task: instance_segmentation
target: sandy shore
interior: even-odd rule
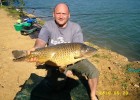
[[[35,64],[36,63],[30,63],[24,62],[16,63],[12,61],[12,56],[11,51],[17,49],[22,50],[26,50],[32,47],[34,43],[35,39],[32,39],[28,36],[24,36],[20,34],[21,33],[15,31],[13,26],[16,21],[12,16],[7,15],[7,14],[6,10],[0,9],[1,14],[0,15],[0,61],[1,59],[0,66],[0,100],[13,100],[17,92],[21,90],[20,86],[24,84],[24,82],[28,79],[31,74],[31,73],[35,73],[40,76],[44,76],[46,75],[46,71],[42,69],[36,69]],[[128,64],[132,64],[127,60],[127,58],[123,56],[109,50],[99,48],[99,47],[93,45],[94,47],[99,49],[99,50],[96,56],[89,59],[91,62],[95,64],[100,71],[99,83],[97,91],[97,95],[99,96],[100,100],[108,100],[106,99],[113,100],[125,100],[123,99],[132,100],[138,100],[138,98],[140,98],[140,87],[140,77],[138,73],[125,73],[125,68]],[[140,68],[140,64],[138,63],[134,63],[136,68]],[[118,92],[120,94],[117,94],[117,90]]]
[[[30,38],[31,37],[26,36],[22,36],[20,33],[15,31],[13,26],[16,21],[17,20],[11,17],[13,16],[8,16],[6,11],[0,9],[1,14],[0,15],[0,47],[1,45],[0,52],[0,60],[1,58],[0,67],[0,100],[13,100],[13,99],[18,91],[22,88],[18,87],[23,84],[29,77],[31,73],[36,73],[41,76],[42,75],[43,77],[46,73],[45,70],[37,70],[35,66],[35,63],[29,63],[23,62],[19,63],[15,63],[11,60],[13,59],[12,56],[11,51],[14,50],[18,49],[20,50],[24,49],[26,50],[32,47],[34,43],[35,40]]]

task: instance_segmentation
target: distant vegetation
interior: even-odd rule
[[[1,0],[1,4],[5,6],[9,6],[13,7],[17,6],[15,7],[23,7],[25,5],[24,0]]]
[[[22,9],[19,8],[21,8],[25,6],[24,0],[1,0],[1,8],[2,8],[6,9],[9,13],[11,15],[14,17],[19,17],[22,13],[23,15],[23,13]],[[17,9],[18,7],[19,9]]]

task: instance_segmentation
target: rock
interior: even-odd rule
[[[136,84],[133,86],[139,88],[139,85]]]

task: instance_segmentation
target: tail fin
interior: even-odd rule
[[[14,59],[17,59],[22,58],[26,56],[27,56],[27,51],[23,50],[13,50],[12,53],[14,57]]]

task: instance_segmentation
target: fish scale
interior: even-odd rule
[[[34,61],[41,64],[43,63],[47,63],[46,64],[58,67],[61,69],[65,69],[67,66],[68,65],[76,63],[76,62],[81,60],[83,59],[87,59],[85,58],[90,57],[96,53],[97,49],[94,48],[86,45],[82,43],[62,43],[64,44],[53,45],[55,46],[50,46],[38,49],[32,52],[31,53],[30,55],[24,54],[25,53],[25,49],[23,53],[22,51],[23,50],[13,50],[12,53],[14,57],[13,61],[26,61],[36,57],[37,59],[37,61]],[[21,53],[22,55],[19,54]]]

